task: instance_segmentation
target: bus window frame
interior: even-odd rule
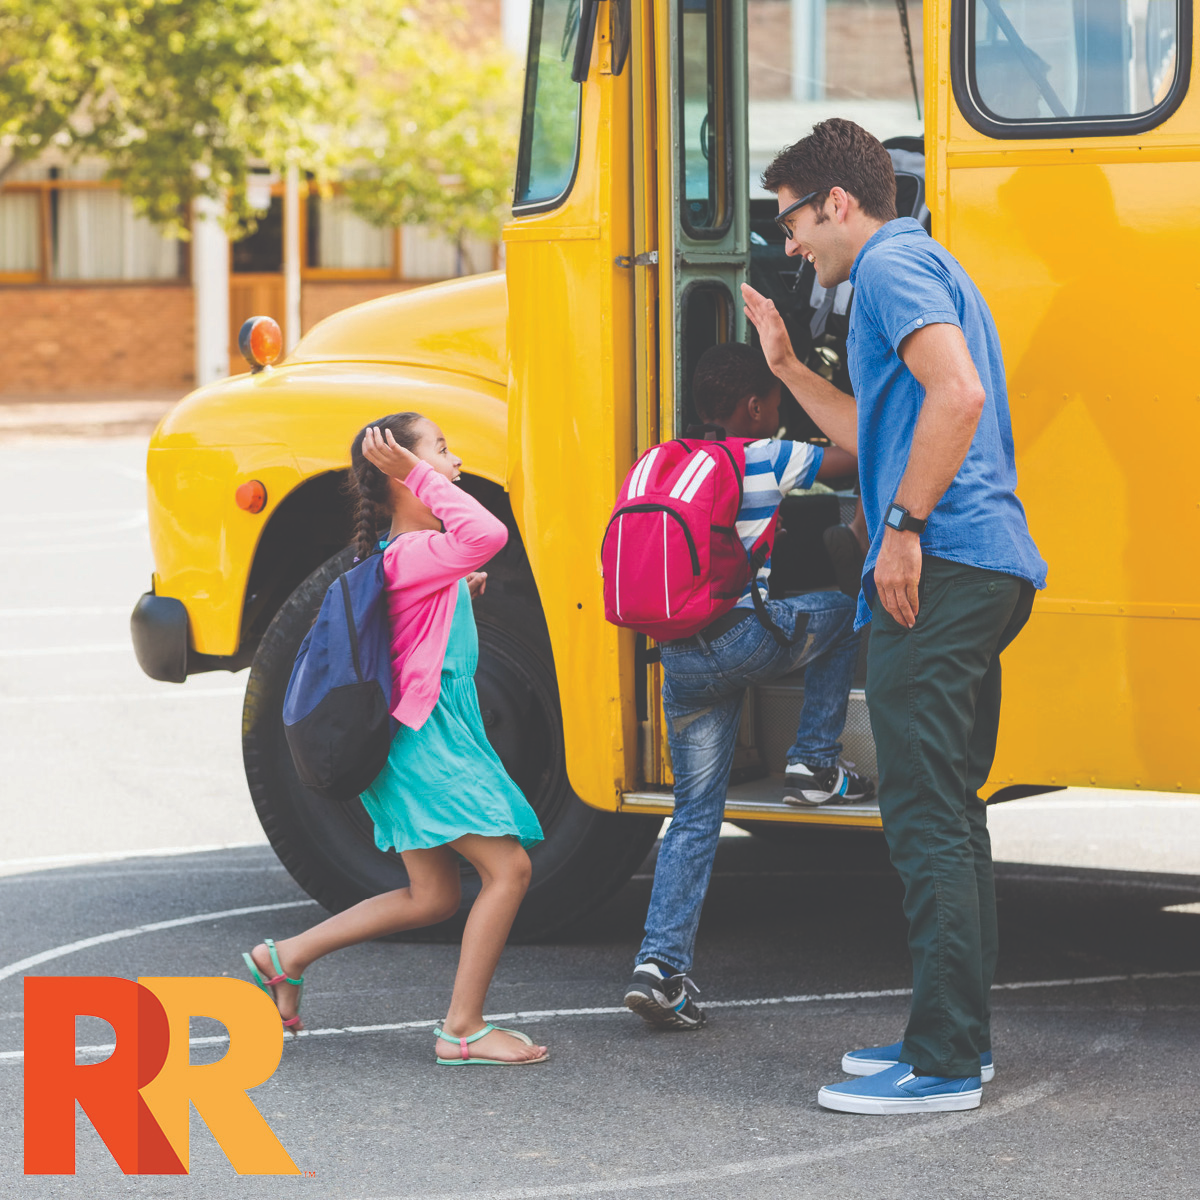
[[[956,106],[973,129],[990,137],[1009,140],[1051,139],[1129,135],[1142,133],[1161,125],[1180,107],[1188,91],[1192,62],[1193,6],[1190,0],[1176,0],[1177,57],[1175,75],[1170,89],[1162,101],[1150,109],[1124,117],[1118,116],[1077,117],[1065,119],[1054,117],[1017,120],[998,117],[984,105],[975,88],[974,14],[978,0],[954,0],[951,17],[951,83]]]
[[[578,175],[580,159],[583,107],[582,83],[576,83],[577,97],[575,112],[575,131],[571,173],[562,192],[551,198],[520,202],[516,200],[523,173],[528,174],[528,160],[532,152],[533,114],[537,98],[537,57],[541,42],[541,26],[539,21],[536,33],[531,20],[521,112],[521,125],[514,183],[512,213],[514,218],[550,211],[562,205],[573,190]],[[540,16],[544,20],[544,5],[534,0],[534,6],[540,10]],[[582,36],[582,28],[576,36]]]
[[[678,343],[681,360],[686,366],[689,360],[689,338],[694,320],[691,311],[691,303],[697,293],[708,292],[717,297],[719,310],[718,319],[725,327],[717,332],[721,335],[713,345],[719,345],[734,341],[736,334],[735,309],[733,294],[725,280],[709,276],[705,276],[688,281],[681,291],[678,300],[679,322]],[[691,395],[691,378],[681,378],[681,388],[677,399],[675,417],[675,437],[686,436],[686,411],[689,405],[694,409],[694,402]]]
[[[700,227],[693,225],[687,210],[687,131],[684,118],[684,101],[685,41],[683,35],[683,22],[686,0],[676,0],[678,21],[677,54],[677,90],[679,109],[679,221],[682,232],[689,240],[707,242],[722,240],[732,227],[736,204],[733,186],[734,171],[732,126],[733,122],[732,92],[734,85],[730,42],[732,35],[731,4],[726,0],[716,0],[707,7],[710,35],[708,68],[715,82],[714,111],[722,127],[709,133],[713,140],[713,154],[724,154],[724,170],[717,172],[719,187],[722,173],[724,182],[723,215],[720,224]],[[715,74],[719,69],[725,77],[719,80]]]

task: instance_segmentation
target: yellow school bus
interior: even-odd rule
[[[246,776],[266,834],[300,885],[331,909],[405,881],[398,855],[376,851],[362,806],[327,806],[298,784],[283,739],[279,712],[294,653],[330,581],[347,566],[350,523],[343,483],[352,433],[387,412],[418,409],[441,425],[464,462],[464,485],[508,525],[511,536],[477,608],[482,650],[477,681],[488,734],[547,829],[518,933],[545,936],[607,897],[631,875],[671,807],[671,775],[651,646],[603,621],[599,540],[622,478],[639,452],[688,425],[690,368],[711,343],[749,337],[737,290],[746,279],[776,299],[807,362],[846,387],[844,334],[850,287],[823,293],[801,261],[786,258],[758,175],[774,153],[827,115],[851,116],[886,142],[896,163],[899,210],[922,219],[976,279],[998,323],[1007,365],[1022,500],[1051,575],[1026,631],[1005,657],[1005,706],[991,799],[1071,785],[1198,791],[1196,667],[1200,662],[1200,502],[1194,458],[1200,439],[1200,234],[1200,89],[1191,88],[1193,21],[1191,0],[925,0],[533,0],[520,152],[504,271],[387,297],[335,315],[313,328],[283,362],[195,391],[161,422],[147,454],[154,585],[134,610],[134,641],[146,672],[178,683],[200,670],[250,668],[243,727]],[[790,676],[747,696],[727,806],[729,819],[803,837],[805,824],[879,826],[873,805],[798,812],[782,804],[778,775],[796,723],[804,681]],[[785,592],[834,584],[819,534],[854,502],[849,490],[788,496],[772,582]],[[874,757],[861,691],[854,691],[845,736],[847,755],[871,773]],[[793,401],[783,409],[787,436],[821,435]]]

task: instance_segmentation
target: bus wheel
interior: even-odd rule
[[[574,793],[567,778],[559,702],[550,644],[536,598],[486,594],[474,603],[481,647],[476,682],[488,738],[539,817],[546,839],[531,848],[532,882],[514,926],[513,939],[528,941],[545,938],[569,925],[622,887],[650,851],[661,825],[660,818],[605,813],[589,808]],[[306,579],[280,608],[263,637],[252,664],[243,710],[243,754],[248,784],[262,827],[281,862],[308,895],[330,911],[341,911],[367,897],[408,885],[402,861],[395,851],[381,852],[374,845],[373,824],[359,801],[342,806],[319,799],[298,781],[282,730],[282,703],[296,653],[316,615],[328,585],[353,562],[349,549],[331,559]],[[463,862],[463,905],[454,918],[437,926],[400,935],[408,939],[447,940],[457,937],[480,884],[476,872]]]

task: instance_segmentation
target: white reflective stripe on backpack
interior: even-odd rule
[[[664,511],[662,515],[663,533],[663,555],[664,577],[664,591],[666,614],[667,619],[671,616],[669,592],[668,565],[669,561],[667,537],[667,515]]]
[[[617,520],[618,529],[617,552],[615,578],[615,606],[618,617],[622,616],[621,610],[620,591],[621,569],[622,565],[621,556],[621,540],[623,520],[623,516]]]
[[[660,451],[661,447],[656,446],[648,452],[642,464],[637,470],[632,480],[628,496],[630,498],[644,495],[653,464]]]
[[[683,502],[690,503],[703,482],[716,466],[715,460],[709,456],[705,455],[705,463],[695,474],[690,484],[682,497]]]
[[[713,461],[711,457],[699,450],[685,466],[670,494],[670,498],[679,500],[692,477],[706,461],[711,468]]]

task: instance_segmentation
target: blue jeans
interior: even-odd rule
[[[787,760],[825,768],[837,763],[851,685],[859,651],[859,637],[853,630],[855,602],[840,592],[822,591],[766,603],[772,620],[791,639],[800,614],[807,614],[807,628],[795,646],[781,647],[753,614],[708,644],[700,637],[662,645],[663,702],[674,773],[674,814],[660,848],[643,942],[636,961],[654,958],[685,972],[691,967],[695,937],[717,847],[745,689],[805,667],[804,700],[795,741]]]

